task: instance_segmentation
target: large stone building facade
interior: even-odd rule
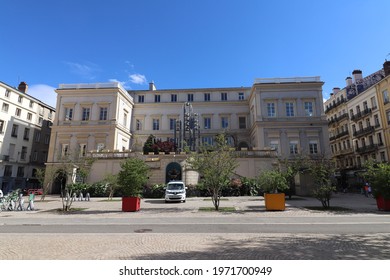
[[[236,176],[254,177],[258,175],[260,170],[272,169],[277,157],[292,159],[298,155],[314,155],[329,156],[328,130],[322,102],[322,82],[319,77],[299,77],[295,78],[256,79],[252,87],[181,89],[158,90],[154,83],[149,83],[149,90],[124,90],[119,83],[62,85],[57,90],[57,117],[53,124],[48,165],[55,164],[67,153],[74,151],[80,155],[96,158],[88,182],[100,181],[108,173],[118,173],[120,161],[129,156],[137,156],[143,158],[151,167],[152,172],[149,183],[163,183],[169,180],[171,171],[180,172],[180,178],[191,184],[197,184],[198,174],[186,166],[186,149],[195,150],[201,143],[212,145],[216,134],[225,133],[229,144],[237,152],[239,164],[235,172]],[[143,154],[143,146],[150,135],[162,140],[175,142],[177,149],[169,153]],[[186,138],[186,118],[191,115],[192,138]]]
[[[50,134],[52,122],[55,117],[55,109],[30,95],[27,94],[28,86],[25,82],[21,82],[17,89],[2,82],[0,82],[0,104],[1,108],[0,115],[0,187],[4,194],[15,189],[33,188],[39,185],[36,175],[36,170],[45,167],[44,163],[47,161],[50,138]]]
[[[363,183],[362,178],[358,175],[364,170],[364,163],[370,160],[385,162],[389,161],[390,151],[389,125],[390,115],[389,98],[390,62],[385,62],[382,69],[364,78],[361,70],[354,70],[351,77],[346,77],[346,86],[342,89],[334,88],[332,95],[325,103],[325,111],[328,118],[330,141],[332,156],[336,165],[336,175],[340,188],[350,187],[351,188],[358,188]]]

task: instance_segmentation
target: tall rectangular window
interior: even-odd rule
[[[204,120],[204,129],[211,129],[211,118],[209,117],[205,117]]]
[[[32,154],[32,161],[35,162],[38,160],[38,151],[34,151]]]
[[[270,117],[274,117],[276,116],[275,103],[269,102],[271,103],[267,103],[267,116]]]
[[[144,95],[138,95],[138,103],[144,103],[144,97],[145,99]]]
[[[5,92],[5,97],[9,98],[8,97],[10,96],[10,92],[11,91],[7,90]]]
[[[79,157],[84,157],[86,156],[87,148],[87,144],[86,144],[82,143],[84,144],[79,144]]]
[[[17,137],[18,135],[18,125],[13,124],[11,134],[12,137]]]
[[[44,140],[44,142],[47,146],[49,144],[50,140],[50,134],[46,134]]]
[[[31,122],[32,118],[32,114],[31,113],[27,113],[27,120],[30,120]]]
[[[153,130],[159,130],[160,129],[159,124],[159,119],[153,119]]]
[[[22,103],[23,99],[23,98],[20,94],[18,97],[18,102],[21,103]]]
[[[224,128],[228,128],[229,124],[228,119],[228,117],[222,117],[221,120],[221,127]]]
[[[239,117],[239,129],[246,129],[246,117]]]
[[[174,130],[176,126],[176,119],[174,118],[170,118],[170,130]]]
[[[286,115],[287,117],[291,117],[294,116],[294,104],[291,102],[287,102],[285,103],[286,105]]]
[[[242,92],[238,93],[238,100],[244,100],[245,96],[244,98],[244,94],[245,93]]]
[[[82,121],[88,121],[90,118],[90,108],[85,107],[83,108],[82,109]]]
[[[40,142],[41,134],[41,132],[39,131],[35,131],[34,137],[34,141],[38,143]]]
[[[24,130],[24,134],[23,139],[28,141],[29,140],[30,130],[29,128],[25,128]]]
[[[191,94],[187,94],[187,101],[189,102],[193,102],[194,100],[194,96],[191,92]]]
[[[23,146],[22,145],[21,156],[21,160],[26,160],[27,154],[27,147]]]
[[[160,103],[161,99],[161,95],[155,95],[155,103]]]
[[[18,166],[17,173],[17,177],[24,177],[24,176],[25,170],[24,172],[25,168],[22,166]]]
[[[4,133],[4,124],[5,124],[4,120],[0,120],[0,134]]]
[[[211,96],[210,93],[204,93],[204,101],[206,101],[206,102],[211,100]]]
[[[65,121],[71,121],[73,118],[73,108],[65,108],[65,115],[64,117]]]
[[[389,101],[389,95],[387,90],[385,90],[382,92],[383,96],[384,104],[387,104]]]
[[[314,141],[310,141],[309,144],[309,153],[312,154],[318,154],[318,143]]]
[[[33,108],[34,102],[31,100],[30,99],[29,106],[31,108]]]
[[[311,102],[304,102],[305,115],[308,116],[313,116],[313,103]]]
[[[8,112],[9,108],[9,104],[5,103],[3,103],[2,106],[2,111],[4,112]]]
[[[108,118],[108,108],[106,107],[100,107],[99,121],[100,120],[107,120]]]
[[[21,116],[21,109],[20,108],[16,108],[15,115],[19,117]]]
[[[68,156],[69,152],[69,145],[67,144],[62,144],[61,147],[61,155],[64,156]]]
[[[295,155],[298,154],[298,141],[290,141],[289,145],[290,153],[291,155]]]
[[[227,101],[227,93],[223,92],[225,93],[221,93],[221,101]]]
[[[278,153],[279,147],[279,141],[277,140],[271,140],[270,143],[270,147]]]
[[[177,102],[177,94],[171,94],[171,102]]]

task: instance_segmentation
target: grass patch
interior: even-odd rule
[[[218,213],[219,212],[235,212],[236,210],[236,208],[234,207],[219,207]],[[201,207],[200,206],[199,211],[208,212],[212,212],[216,211],[215,208],[216,207]]]
[[[337,206],[330,206],[329,208],[325,208],[321,206],[304,206],[304,208],[311,210],[321,211],[325,211],[342,212],[348,212],[352,211],[351,209]]]

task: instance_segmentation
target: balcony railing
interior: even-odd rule
[[[374,132],[375,130],[374,126],[370,126],[365,128],[354,132],[353,135],[355,137],[360,137]]]
[[[329,138],[330,141],[332,141],[342,137],[347,136],[349,135],[349,131],[347,130],[344,131],[336,135]]]
[[[368,108],[364,109],[364,110],[357,113],[352,116],[351,115],[351,120],[355,122],[359,120],[372,113],[372,109],[371,108]]]
[[[104,151],[91,151],[86,153],[86,157],[92,158],[109,159],[115,159],[128,158],[136,156],[142,154],[146,159],[151,157],[157,160],[161,157],[173,157],[179,155],[187,155],[183,152],[181,153],[177,152],[163,153],[164,152],[158,153],[151,153],[144,156],[142,152],[122,151],[108,151],[102,150]],[[275,158],[278,156],[276,150],[263,149],[265,150],[249,150],[233,151],[234,155],[239,158]]]
[[[369,144],[371,145],[360,147],[359,146],[356,150],[356,152],[360,153],[360,154],[373,152],[377,150],[378,150],[378,144]]]
[[[348,113],[345,113],[339,116],[333,117],[328,121],[328,125],[330,125],[334,123],[336,123],[342,120],[346,119],[350,118],[349,117]]]
[[[331,110],[346,102],[348,100],[344,98],[340,99],[339,101],[335,101],[335,102],[330,104],[326,106],[325,113],[326,113]]]

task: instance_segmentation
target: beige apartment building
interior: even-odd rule
[[[277,161],[277,157],[294,159],[298,154],[330,156],[327,122],[322,103],[322,82],[319,77],[297,77],[291,78],[257,79],[251,87],[181,89],[169,89],[159,90],[154,83],[150,83],[148,90],[124,90],[119,83],[61,85],[57,90],[57,117],[53,125],[48,165],[54,164],[71,151],[77,151],[78,155],[96,158],[88,182],[100,181],[106,173],[118,173],[120,161],[129,156],[137,156],[142,158],[150,165],[152,172],[149,183],[163,183],[169,180],[172,168],[187,184],[197,184],[198,174],[186,165],[186,149],[195,150],[201,143],[212,145],[216,134],[225,133],[229,144],[237,152],[239,164],[235,172],[236,176],[255,177],[262,170],[273,168]],[[153,154],[143,154],[143,146],[150,135],[163,141],[174,141],[177,145],[176,152]],[[298,186],[298,191],[307,192],[307,188]],[[187,130],[187,116],[190,123]]]
[[[28,94],[28,86],[25,82],[21,82],[17,88],[11,86],[0,81],[0,104],[1,108],[0,113],[0,188],[4,194],[13,190],[20,189],[37,188],[40,184],[37,178],[36,173],[37,169],[44,168],[44,163],[47,161],[51,126],[52,122],[55,117],[55,109],[36,98]]]
[[[335,161],[337,171],[336,174],[340,188],[351,187],[357,187],[362,183],[359,174],[362,170],[365,162],[369,160],[374,160],[384,162],[389,160],[389,152],[388,121],[386,117],[387,104],[385,100],[388,91],[389,71],[382,69],[364,78],[361,70],[353,70],[353,77],[346,77],[346,86],[342,90],[335,88],[331,96],[325,103],[325,109],[328,119],[329,132],[332,157]],[[389,64],[386,61],[384,68]]]

